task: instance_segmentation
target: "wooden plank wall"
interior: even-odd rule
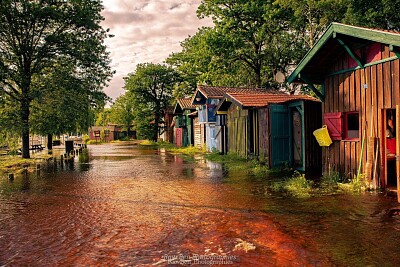
[[[247,156],[248,147],[247,146],[247,131],[248,111],[240,109],[236,106],[232,104],[228,111],[228,141],[229,153],[235,153],[240,156]]]
[[[259,125],[258,129],[259,133],[259,157],[261,161],[269,162],[269,110],[266,106],[266,108],[261,108],[257,110],[258,112],[258,121]]]
[[[199,124],[199,118],[197,117],[195,117],[193,121],[194,127],[194,146],[199,147],[203,146],[202,145],[201,138],[201,126],[203,126]]]
[[[304,111],[305,143],[305,171],[311,173],[317,174],[321,174],[322,170],[322,148],[320,147],[313,134],[313,131],[321,127],[322,123],[322,116],[321,103],[312,101],[304,101]]]
[[[350,178],[357,174],[361,153],[362,138],[365,130],[366,138],[362,160],[362,168],[361,173],[365,173],[365,167],[367,160],[367,152],[366,150],[368,137],[371,135],[371,126],[372,128],[372,136],[378,138],[382,136],[382,109],[395,108],[396,104],[400,104],[399,59],[394,60],[345,73],[326,77],[325,82],[325,100],[322,107],[323,113],[359,111],[360,125],[360,139],[356,141],[333,141],[333,144],[327,148],[323,148],[322,158],[323,164],[323,172],[336,171]],[[332,67],[331,72],[342,70],[346,68],[345,54],[342,55]],[[394,56],[387,46],[382,45],[382,59]],[[383,162],[383,153],[379,154],[381,169]]]

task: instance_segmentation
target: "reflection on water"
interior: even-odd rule
[[[242,171],[228,172],[222,165],[204,160],[188,161],[177,155],[172,155],[163,150],[145,149],[127,145],[96,145],[72,160],[50,162],[37,173],[23,173],[10,182],[5,176],[0,179],[0,266],[93,266],[113,266],[117,265],[140,266],[166,266],[168,256],[180,255],[218,255],[233,256],[232,266],[399,266],[400,219],[387,217],[386,211],[395,205],[394,201],[376,194],[324,196],[301,200],[282,196],[269,190],[269,179],[255,179]],[[248,244],[251,249],[246,252],[243,244]]]

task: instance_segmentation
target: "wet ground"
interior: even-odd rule
[[[89,146],[89,154],[76,157],[74,161],[62,164],[51,163],[39,172],[18,175],[13,182],[9,182],[4,174],[0,179],[0,266],[208,266],[212,265],[223,266],[400,266],[400,219],[387,217],[387,210],[397,205],[395,200],[374,193],[355,196],[345,195],[325,196],[302,199],[291,198],[270,191],[268,177],[259,178],[248,175],[245,171],[228,172],[219,164],[206,161],[202,159],[190,160],[161,151],[124,144]]]

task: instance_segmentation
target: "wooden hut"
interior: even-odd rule
[[[225,120],[227,145],[227,152],[235,153],[242,156],[255,156],[267,162],[270,167],[280,166],[284,164],[288,164],[302,171],[317,172],[321,172],[321,149],[311,133],[320,126],[321,120],[321,103],[316,99],[308,96],[300,95],[290,95],[279,93],[247,92],[245,93],[225,93],[224,99],[218,106],[216,112],[222,116],[226,116]]]
[[[121,128],[116,125],[115,125],[109,124],[111,125],[103,126],[92,126],[88,131],[90,140],[94,140],[108,142],[112,141],[117,140],[121,137]]]
[[[216,137],[220,132],[220,124],[218,116],[215,112],[215,109],[226,92],[245,92],[261,90],[262,89],[246,88],[218,87],[208,86],[198,86],[198,87],[192,98],[192,105],[195,105],[197,108],[200,127],[200,138],[201,146],[205,145],[208,151],[217,150],[221,151],[222,147],[221,143],[217,143],[218,139]]]
[[[166,142],[173,143],[174,137],[174,132],[173,121],[174,117],[173,113],[174,111],[174,107],[172,106],[168,106],[164,111],[164,115],[163,120],[159,123],[159,127],[158,138],[159,139]],[[154,124],[154,121],[150,122]]]
[[[395,158],[400,154],[399,134],[400,90],[399,66],[400,46],[400,35],[396,33],[347,25],[336,23],[332,23],[315,45],[305,56],[287,80],[291,83],[300,83],[307,84],[323,101],[323,124],[327,125],[333,144],[323,148],[323,169],[326,173],[334,170],[345,176],[352,178],[359,173],[365,174],[372,185],[379,186],[383,188],[399,186],[399,179],[400,161],[397,161],[397,171]]]
[[[193,112],[196,111],[196,107],[191,104],[191,98],[180,98],[177,102],[174,109],[175,131],[175,141],[174,143],[178,146],[185,146],[194,145],[194,135],[195,129],[194,121],[197,116],[194,116]]]

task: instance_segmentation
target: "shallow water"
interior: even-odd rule
[[[270,178],[257,178],[240,171],[228,172],[219,164],[200,159],[187,161],[180,157],[161,150],[140,149],[136,146],[121,144],[90,146],[89,155],[77,157],[69,163],[51,163],[40,171],[17,176],[13,182],[9,182],[5,176],[0,178],[0,266],[167,266],[192,265],[202,266],[223,264],[233,266],[400,266],[400,219],[387,217],[387,210],[396,205],[395,200],[376,194],[323,196],[304,199],[291,198],[270,191],[269,186]],[[203,256],[203,261],[197,260],[196,255]]]

